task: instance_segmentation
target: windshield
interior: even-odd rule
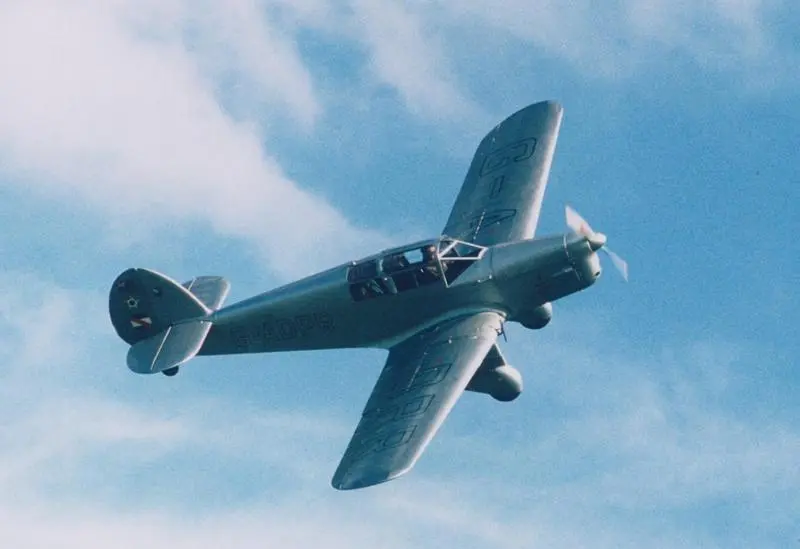
[[[471,266],[475,261],[481,257],[486,247],[484,247],[450,238],[444,236],[439,243],[439,257],[447,284],[451,284],[454,280]]]

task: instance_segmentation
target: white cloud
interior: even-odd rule
[[[146,5],[120,0],[114,3],[9,2],[0,7],[0,69],[5,85],[0,88],[0,155],[4,174],[54,198],[86,200],[110,217],[126,217],[130,233],[165,231],[176,221],[208,222],[218,233],[255,240],[274,270],[287,277],[335,262],[358,246],[384,243],[379,234],[358,230],[326,202],[299,188],[261,147],[257,127],[226,114],[215,95],[215,81],[206,75],[209,66],[224,70],[203,52],[214,50],[234,72],[247,78],[254,94],[266,90],[268,100],[286,103],[292,116],[307,125],[319,111],[309,77],[290,42],[271,29],[255,4],[244,2],[206,13],[193,31],[199,34],[200,54],[186,48],[182,38],[189,15],[183,2]],[[210,33],[212,23],[220,28]]]
[[[480,115],[478,107],[470,98],[469,92],[460,82],[455,70],[450,65],[446,42],[439,22],[430,16],[425,4],[392,0],[351,0],[347,2],[331,2],[327,0],[305,0],[301,2],[291,2],[287,0],[272,0],[269,4],[282,25],[294,29],[310,30],[336,42],[358,46],[365,54],[364,67],[359,66],[358,73],[348,75],[359,83],[359,88],[366,84],[368,96],[380,95],[383,88],[391,89],[408,111],[419,119],[439,124],[443,121],[458,123],[460,118]],[[340,62],[338,50],[332,46],[332,52],[327,59],[333,66]]]
[[[409,109],[420,116],[452,120],[460,116],[474,114],[475,107],[470,102],[465,91],[459,88],[457,79],[449,66],[443,47],[430,26],[426,26],[426,19],[405,4],[394,0],[354,0],[352,4],[354,12],[353,21],[356,27],[356,37],[362,39],[369,50],[370,68],[379,81],[395,88]]]
[[[243,111],[250,119],[263,120],[266,112],[273,118],[278,117],[285,107],[294,115],[293,122],[298,122],[309,131],[322,110],[312,77],[301,58],[292,35],[282,29],[280,24],[270,20],[262,2],[251,0],[236,0],[222,5],[215,2],[191,3],[191,15],[187,17],[192,36],[189,40],[191,52],[203,67],[207,68],[216,81],[226,81],[227,92],[234,98],[226,103],[227,108]]]
[[[592,71],[628,71],[653,47],[684,50],[711,62],[732,63],[742,55],[757,64],[773,51],[764,22],[774,6],[754,0],[679,6],[654,0],[644,3],[621,2],[600,11],[587,3],[567,10],[555,2],[493,4],[476,1],[446,4],[353,1],[345,7],[322,0],[301,2],[238,0],[222,8],[213,3],[195,4],[182,0],[136,2],[132,0],[70,2],[14,0],[0,6],[0,170],[6,184],[22,185],[53,200],[87,202],[107,217],[114,243],[169,231],[175,223],[201,223],[223,235],[241,238],[258,246],[270,267],[284,278],[303,274],[388,243],[384,236],[355,226],[324,200],[298,186],[262,145],[262,134],[292,125],[311,132],[324,107],[295,41],[305,31],[364,46],[368,78],[393,88],[409,110],[422,118],[457,123],[478,113],[451,62],[461,49],[468,52],[481,46],[466,39],[462,31],[474,28],[503,33]]]
[[[775,57],[786,57],[786,52],[778,51],[771,38],[771,25],[774,15],[781,6],[776,2],[765,0],[713,0],[705,2],[654,0],[623,0],[599,4],[586,1],[573,2],[567,7],[555,0],[532,2],[512,0],[501,5],[483,0],[469,0],[464,2],[437,4],[440,9],[449,11],[456,27],[467,28],[477,24],[479,28],[492,27],[501,39],[503,34],[531,45],[548,56],[568,61],[586,74],[612,77],[636,74],[641,66],[653,63],[657,65],[676,53],[687,56],[705,68],[722,69],[744,76],[759,72],[780,70]],[[465,37],[456,31],[450,41],[452,49]]]
[[[501,6],[476,0],[459,3],[350,2],[346,7],[321,0],[299,2],[238,0],[222,8],[208,1],[199,5],[182,0],[136,2],[131,0],[70,2],[13,0],[0,6],[0,174],[51,199],[87,201],[107,216],[116,232],[130,238],[167,231],[174,222],[199,222],[224,235],[242,238],[257,245],[272,268],[286,278],[304,273],[388,242],[383,236],[354,226],[326,201],[300,188],[261,144],[261,136],[279,124],[311,131],[325,108],[295,40],[306,32],[364,46],[368,78],[393,88],[409,110],[424,119],[459,123],[478,112],[451,61],[463,52],[480,52],[483,60],[505,52],[481,49],[481,32],[495,34],[569,61],[590,73],[619,74],[648,59],[654,48],[663,54],[677,49],[711,65],[738,66],[742,57],[746,67],[774,63],[775,49],[766,26],[778,6],[760,0],[718,0],[712,3],[620,2],[600,8],[585,2],[565,10],[559,2],[507,2]],[[364,74],[348,74],[359,81]]]
[[[716,0],[712,2],[668,2],[660,0],[649,0],[645,2],[627,2],[625,8],[628,29],[637,39],[659,43],[666,49],[684,50],[704,65],[717,65],[726,68],[738,68],[742,65],[752,65],[762,61],[768,51],[767,37],[769,33],[766,20],[769,4],[761,0]]]

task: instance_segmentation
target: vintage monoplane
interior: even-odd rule
[[[506,322],[517,322],[530,329],[542,329],[551,319],[553,301],[591,286],[602,272],[596,251],[605,250],[626,279],[628,265],[605,247],[607,237],[592,230],[581,217],[567,206],[568,233],[533,239],[561,122],[562,108],[557,102],[547,101],[527,106],[498,125],[481,141],[441,236],[383,252],[336,267],[223,308],[230,284],[222,277],[200,276],[182,284],[149,269],[125,270],[112,285],[109,304],[111,321],[120,337],[130,345],[127,366],[136,373],[175,375],[181,365],[194,356],[365,347],[389,349],[388,358],[331,483],[342,490],[371,486],[396,478],[411,469],[464,390],[485,393],[501,401],[512,401],[522,392],[522,375],[506,362],[496,342]]]

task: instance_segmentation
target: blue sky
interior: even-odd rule
[[[354,547],[694,548],[789,547],[800,537],[800,426],[796,273],[800,169],[799,10],[784,0],[572,2],[570,9],[549,1],[449,2],[235,0],[222,4],[181,0],[8,1],[0,5],[0,249],[0,544],[15,547],[254,547]],[[197,359],[174,378],[135,376],[124,367],[125,345],[114,336],[104,307],[112,278],[129,266],[148,266],[182,280],[198,274],[223,274],[231,280],[233,301],[387,245],[439,233],[483,133],[514,110],[547,97],[563,102],[565,113],[538,234],[562,232],[564,203],[575,205],[631,264],[630,284],[608,273],[594,288],[556,304],[554,321],[539,333],[511,327],[505,353],[525,376],[526,390],[517,402],[501,405],[482,395],[465,394],[411,475],[379,487],[351,493],[337,493],[328,484],[384,360],[384,351],[368,350]]]

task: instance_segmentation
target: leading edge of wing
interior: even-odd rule
[[[495,312],[483,312],[445,321],[415,335],[391,349],[388,358],[364,410],[360,421],[332,479],[333,488],[343,490],[362,488],[386,482],[401,476],[412,468],[455,404],[494,343],[501,328],[502,316]]]
[[[475,152],[442,234],[483,245],[490,245],[533,237],[535,232],[563,115],[563,107],[557,101],[547,100],[527,106],[509,116],[484,136]]]

